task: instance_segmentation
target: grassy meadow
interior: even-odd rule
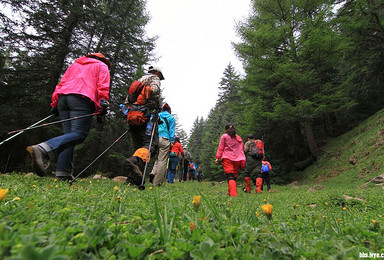
[[[154,188],[148,186],[143,192],[134,187],[107,180],[82,179],[72,186],[49,178],[28,177],[18,174],[7,174],[0,177],[1,186],[8,189],[6,196],[0,203],[0,259],[7,259],[327,259],[358,259],[361,252],[384,253],[384,231],[382,227],[384,210],[382,190],[374,185],[369,185],[364,189],[331,183],[324,185],[273,186],[275,192],[265,192],[261,194],[239,192],[239,197],[226,197],[227,183],[206,183],[188,182]],[[260,206],[270,203],[273,207],[272,215],[266,215]],[[194,196],[201,196],[200,206],[196,207],[193,203]]]
[[[322,157],[314,164],[303,172],[291,173],[302,179],[293,185],[280,186],[272,185],[273,191],[260,194],[242,192],[243,180],[238,181],[239,197],[227,197],[227,183],[209,182],[189,182],[170,184],[159,187],[146,186],[146,190],[140,191],[135,187],[107,180],[80,179],[71,186],[48,177],[44,178],[17,173],[0,174],[0,259],[295,259],[359,259],[374,253],[384,255],[384,218],[383,187],[368,181],[382,173],[384,166],[384,111],[380,112],[355,129],[337,138],[324,147]]]

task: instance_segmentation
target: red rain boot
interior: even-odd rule
[[[251,189],[251,181],[250,177],[245,177],[245,189],[244,191],[248,193],[250,193]]]
[[[256,193],[262,193],[262,189],[261,189],[263,182],[262,178],[256,178]]]
[[[237,197],[238,193],[237,195],[237,190],[236,181],[234,180],[229,180],[228,183],[229,190],[228,191],[228,195],[230,196]]]

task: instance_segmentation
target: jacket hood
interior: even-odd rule
[[[81,57],[77,59],[76,60],[75,62],[83,65],[87,64],[96,63],[102,62],[98,60],[93,58],[89,58],[84,56],[82,57]]]

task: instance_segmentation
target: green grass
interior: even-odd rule
[[[310,185],[278,187],[273,187],[279,191],[260,194],[239,193],[239,198],[226,197],[227,183],[179,183],[151,189],[147,187],[144,191],[108,180],[96,181],[88,179],[81,180],[72,186],[56,182],[49,178],[27,177],[17,174],[1,175],[1,187],[10,189],[7,196],[0,204],[0,259],[7,259],[170,259],[272,259],[296,258],[313,259],[321,259],[335,257],[358,259],[360,252],[384,252],[383,230],[380,225],[384,220],[383,215],[382,190],[372,185],[364,190],[352,188],[347,185],[325,188],[309,192]],[[261,210],[261,205],[269,203],[274,206],[271,223]],[[196,213],[193,208],[192,201],[194,195],[202,195],[200,210]],[[347,201],[342,195],[365,199],[365,202],[355,199]],[[190,225],[191,221],[197,226],[192,232]],[[372,219],[379,223],[374,226]]]
[[[362,185],[381,173],[384,166],[384,112],[381,111],[355,129],[335,139],[323,148],[324,152],[316,163],[302,172],[296,172],[303,178],[297,185],[272,186],[275,192],[254,193],[248,194],[242,192],[243,181],[238,182],[239,197],[227,197],[227,183],[196,182],[178,183],[155,188],[148,186],[141,192],[137,188],[108,180],[81,179],[73,185],[55,181],[51,178],[28,177],[24,174],[12,173],[0,175],[0,188],[9,188],[6,196],[0,203],[0,259],[359,259],[360,253],[384,253],[383,188],[372,183]],[[268,202],[273,205],[272,219],[268,220],[260,207]],[[195,212],[192,202],[194,195],[201,195],[201,204],[199,210]],[[353,155],[358,159],[354,165],[348,162]]]

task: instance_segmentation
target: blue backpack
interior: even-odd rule
[[[262,164],[261,171],[264,172],[269,172],[270,170],[268,164]]]

